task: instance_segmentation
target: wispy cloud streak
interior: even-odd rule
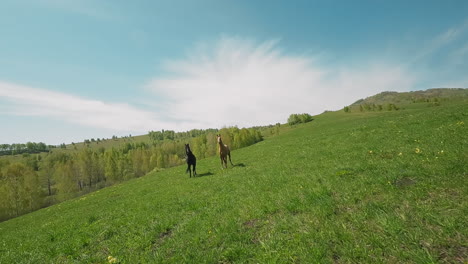
[[[429,57],[429,58],[433,56],[433,54],[457,41],[459,39],[465,35],[468,30],[468,20],[465,20],[464,22],[456,26],[449,28],[442,33],[436,35],[433,39],[426,43],[421,43],[421,48],[414,56],[410,61],[412,63],[420,62],[419,61]]]

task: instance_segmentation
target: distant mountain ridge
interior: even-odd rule
[[[441,99],[468,98],[468,88],[432,88],[432,89],[417,91],[404,92],[386,91],[354,102],[351,106],[362,104],[378,104],[397,103],[401,104],[425,101],[428,100],[432,100],[436,98]]]

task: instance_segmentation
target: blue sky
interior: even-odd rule
[[[361,98],[386,90],[401,91],[421,90],[436,87],[468,87],[468,1],[176,1],[113,1],[57,0],[16,1],[2,0],[0,11],[0,121],[3,125],[0,131],[0,143],[44,142],[51,144],[78,142],[88,138],[108,138],[113,136],[146,134],[149,130],[172,129],[176,131],[236,125],[240,127],[285,122],[289,114],[300,112],[315,114],[328,110],[336,110]]]

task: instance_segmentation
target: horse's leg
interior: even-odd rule
[[[220,155],[221,165],[222,169],[224,169],[223,161],[223,157],[221,156]]]
[[[190,165],[188,162],[187,166],[188,165],[187,170],[189,173],[191,179],[191,172]]]
[[[234,166],[234,164],[232,162],[231,157],[231,153],[230,152],[228,153],[229,159],[229,160],[232,166]]]
[[[196,173],[196,163],[194,163],[193,166],[193,170],[194,178],[197,174]]]

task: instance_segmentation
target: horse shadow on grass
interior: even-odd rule
[[[206,173],[197,174],[196,177],[210,176],[215,175],[211,172],[204,172]]]
[[[234,167],[245,167],[247,166],[243,163],[237,163],[239,164],[234,164],[233,168]]]

